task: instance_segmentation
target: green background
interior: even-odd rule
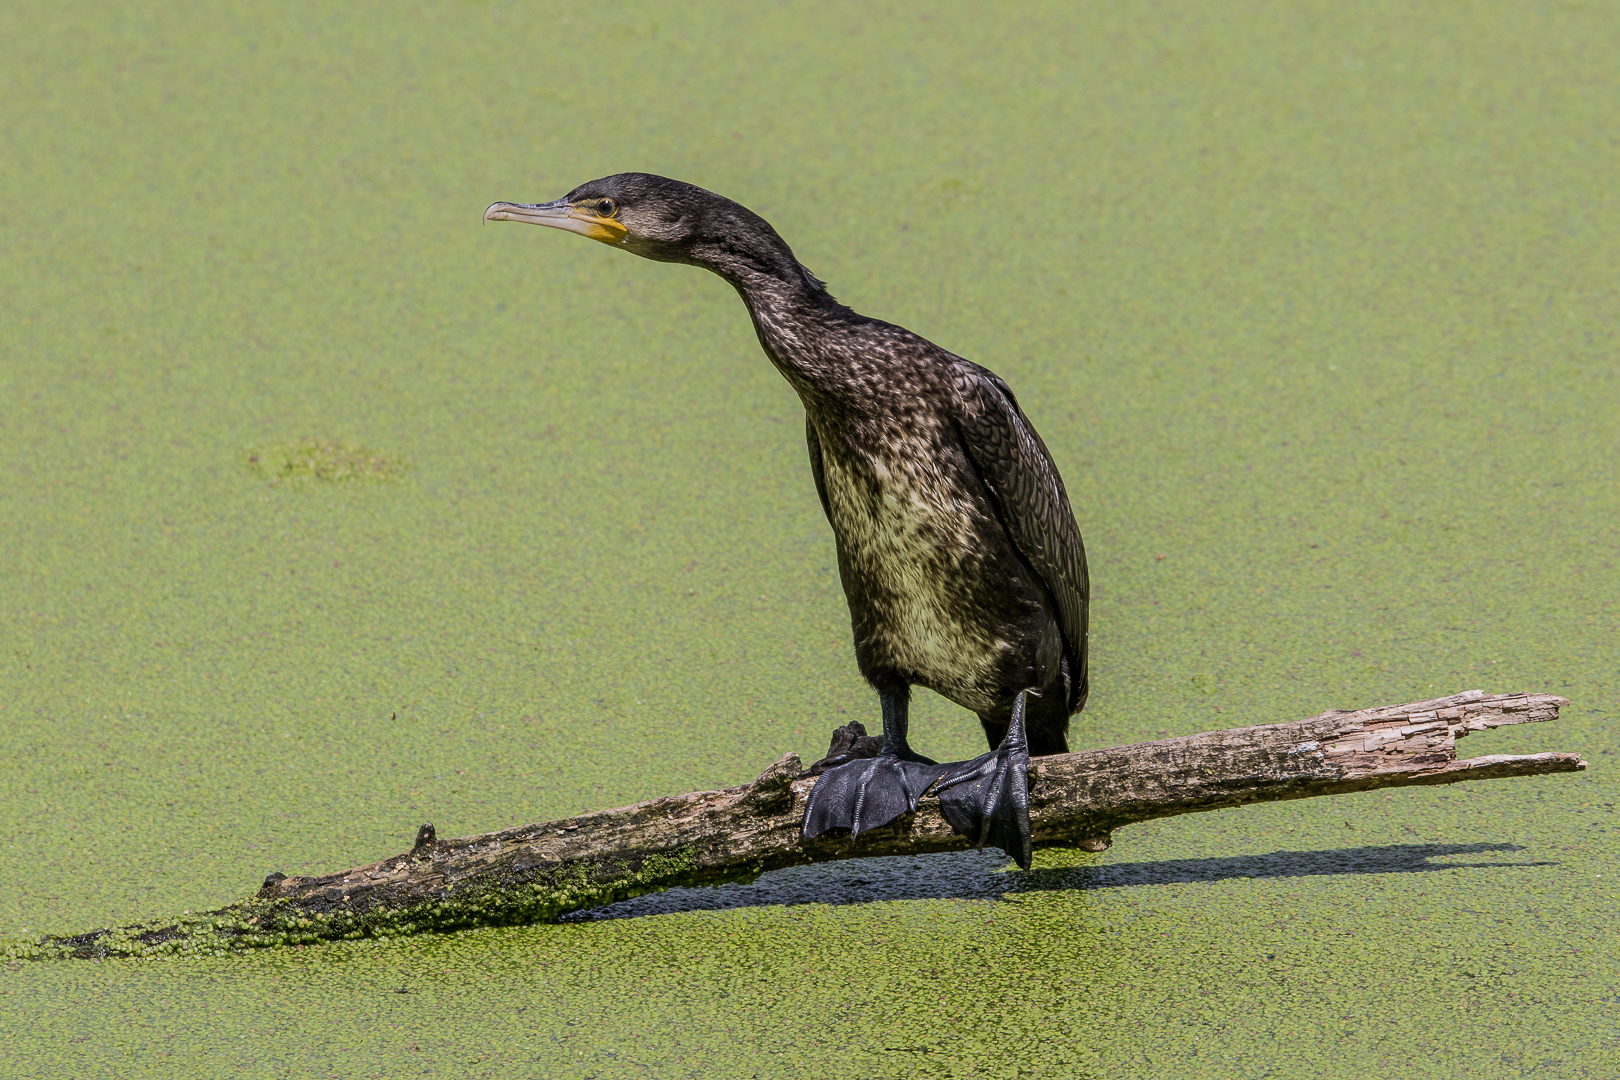
[[[188,960],[10,964],[0,969],[0,1072],[11,1075],[726,1077],[1612,1077],[1620,1074],[1615,658],[1620,607],[1620,379],[1616,379],[1620,10],[1609,4],[493,5],[152,3],[133,7],[13,0],[0,9],[0,933],[17,939],[216,906],[253,892],[265,872],[322,873],[405,850],[423,820],[449,837],[751,778],[784,751],[818,756],[833,725],[877,712],[854,667],[831,541],[806,468],[798,401],[760,355],[739,301],[719,279],[535,228],[479,225],[488,201],[552,199],[596,175],[637,168],[726,192],[767,216],[842,299],[995,369],[1015,387],[1067,479],[1095,573],[1093,694],[1073,742],[1092,747],[1480,688],[1558,692],[1573,701],[1557,725],[1471,737],[1466,752],[1581,751],[1588,773],[1250,808],[1126,829],[1102,857],[1047,850],[1026,879],[976,855],[828,870],[822,885],[686,896],[671,914]],[[413,462],[402,482],[271,486],[244,464],[244,447],[298,437],[353,440]],[[918,749],[944,759],[978,752],[977,723],[927,694],[913,712]]]

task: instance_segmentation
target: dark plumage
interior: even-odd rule
[[[1055,464],[1007,385],[997,375],[895,325],[858,314],[835,300],[766,221],[733,201],[680,181],[629,172],[586,183],[552,204],[493,204],[485,219],[527,221],[581,233],[650,259],[701,266],[730,281],[748,307],[762,348],[804,402],[811,471],[836,541],[842,583],[850,606],[859,670],[880,694],[885,735],[876,758],[826,761],[807,814],[806,836],[843,826],[857,833],[883,824],[911,808],[930,787],[940,794],[953,825],[1008,850],[1024,866],[1029,862],[1025,745],[1035,755],[1064,752],[1069,718],[1086,702],[1088,580],[1081,537]],[[972,762],[936,765],[908,748],[906,709],[911,685],[924,685],[978,714],[993,752]]]

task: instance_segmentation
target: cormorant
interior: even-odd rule
[[[624,173],[584,183],[559,200],[541,204],[494,203],[483,218],[525,222],[572,231],[649,259],[700,266],[726,279],[743,298],[765,353],[804,402],[810,464],[819,498],[835,535],[840,575],[851,613],[858,667],[880,698],[884,737],[849,748],[856,728],[844,730],[844,753],[829,757],[810,799],[803,830],[806,839],[840,827],[858,833],[889,823],[933,792],[956,831],[1003,849],[1026,869],[1030,863],[1027,770],[1028,756],[1066,752],[1069,720],[1087,697],[1088,578],[1081,535],[1053,460],[1003,379],[899,326],[861,315],[838,302],[764,219],[735,202],[693,185],[649,174]],[[937,764],[911,750],[907,741],[910,689],[927,687],[979,715],[992,752],[967,762]]]

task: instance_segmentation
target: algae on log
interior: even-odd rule
[[[13,944],[4,950],[16,959],[218,952],[264,946],[555,920],[563,914],[675,886],[751,879],[764,871],[819,860],[937,852],[971,847],[944,820],[935,801],[853,842],[845,835],[803,842],[798,832],[813,778],[802,778],[799,758],[789,753],[749,785],[661,798],[631,806],[445,841],[424,824],[412,851],[322,878],[271,875],[256,896],[205,915]],[[1565,698],[1536,694],[1487,695],[1470,691],[1429,701],[1351,711],[1331,711],[1303,721],[1222,730],[1140,744],[1032,759],[1029,772],[1035,845],[1105,850],[1113,830],[1133,822],[1254,803],[1395,787],[1584,770],[1580,755],[1561,753],[1456,759],[1455,740],[1475,730],[1556,719]]]

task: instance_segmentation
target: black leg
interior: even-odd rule
[[[881,753],[899,755],[902,751],[909,752],[907,737],[909,724],[909,686],[899,691],[887,691],[879,693],[883,725],[883,739]]]
[[[1029,693],[1025,703],[1025,731],[1031,758],[1068,752],[1067,734],[1070,724],[1067,702],[1067,687],[1060,682]],[[1010,725],[1011,707],[980,714],[980,721],[990,750],[995,750],[1005,738]]]
[[[1031,864],[1032,837],[1028,803],[1028,770],[1029,750],[1025,719],[1029,691],[1023,691],[1015,698],[1005,735],[995,750],[974,760],[945,766],[949,770],[934,789],[940,800],[942,812],[956,832],[974,839],[980,848],[988,844],[1002,849],[1026,870]]]
[[[909,711],[909,686],[897,691],[887,691],[880,693],[883,722],[883,735],[880,755],[897,757],[902,760],[932,766],[935,762],[913,751],[908,744]]]
[[[943,767],[911,750],[907,741],[909,687],[880,692],[884,734],[877,757],[859,758],[826,769],[811,792],[802,833],[807,840],[835,829],[849,829],[853,835],[888,824],[905,813],[916,810],[918,800],[943,773]]]

